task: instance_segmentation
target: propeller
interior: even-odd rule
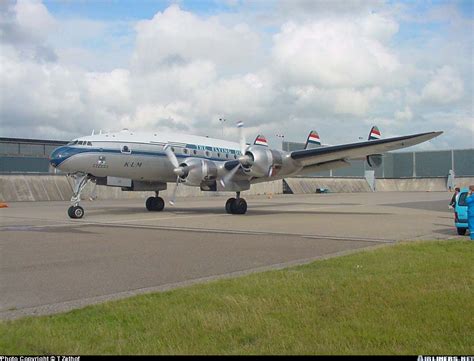
[[[176,186],[169,201],[170,205],[174,206],[176,201],[176,197],[178,188],[178,186],[180,183],[180,178],[178,175],[176,182]]]
[[[178,160],[176,156],[172,150],[170,145],[168,143],[164,148],[164,150],[168,159],[173,166],[174,167],[173,171],[176,175],[177,176],[176,181],[176,186],[169,201],[170,204],[174,206],[175,205],[177,192],[181,177],[187,173],[192,168],[186,165],[184,166],[180,166]]]
[[[248,156],[246,154],[247,147],[244,130],[243,125],[245,124],[241,121],[237,123],[237,127],[239,131],[240,150],[241,154],[237,160],[238,164],[222,177],[219,181],[223,188],[229,183],[239,169],[239,168],[243,168],[244,165],[248,165],[252,164],[252,159]]]

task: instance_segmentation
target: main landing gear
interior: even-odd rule
[[[158,196],[159,192],[155,192],[155,197],[150,197],[147,199],[145,204],[148,211],[162,211],[164,208],[165,203],[164,202],[163,198],[162,198]]]
[[[247,204],[245,200],[246,199],[240,198],[240,192],[236,192],[236,198],[229,198],[226,203],[225,208],[226,208],[226,212],[230,214],[245,214],[247,210]]]
[[[68,210],[68,214],[70,218],[75,219],[81,219],[84,215],[84,209],[79,205],[80,201],[80,195],[82,191],[89,181],[90,179],[88,175],[82,174],[76,174],[71,176],[74,178],[74,186],[73,195],[71,199],[71,205]]]

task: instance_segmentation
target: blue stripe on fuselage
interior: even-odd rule
[[[86,153],[113,154],[121,154],[125,156],[141,155],[146,156],[166,156],[166,153],[162,151],[158,152],[144,151],[133,151],[129,154],[127,153],[123,153],[117,149],[91,148],[77,148],[64,146],[56,149],[52,153],[50,158],[50,162],[53,166],[57,167],[61,164],[66,160],[76,155]],[[207,157],[192,154],[175,154],[177,158],[194,158],[205,159],[224,162],[233,159],[223,159],[219,158]]]

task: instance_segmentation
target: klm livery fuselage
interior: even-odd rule
[[[174,182],[176,178],[172,164],[167,160],[164,146],[169,145],[179,161],[183,161],[188,158],[201,158],[219,163],[237,159],[241,154],[238,143],[230,142],[206,137],[183,135],[172,133],[139,133],[127,131],[122,131],[115,133],[99,134],[79,138],[62,147],[58,148],[51,154],[50,161],[53,166],[67,173],[81,172],[96,177],[105,177],[109,176],[127,178],[136,180]]]

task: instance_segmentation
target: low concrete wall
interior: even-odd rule
[[[63,175],[0,175],[0,202],[27,201],[69,201],[72,195],[72,180]],[[327,188],[331,192],[339,193],[372,192],[366,180],[362,178],[289,178],[284,179],[294,194],[315,193],[317,188]],[[414,179],[376,179],[376,191],[382,192],[389,191],[446,191],[446,178],[416,178]],[[116,187],[95,186],[98,199],[122,199],[135,198],[144,199],[150,196],[154,192],[125,192]],[[281,180],[253,185],[249,191],[242,192],[243,195],[283,194],[283,184]],[[216,196],[229,194],[229,192],[202,192],[198,188],[181,185],[178,193],[178,197]],[[456,177],[456,186],[467,187],[474,183],[474,177]],[[92,194],[94,184],[88,183],[82,194],[82,198],[87,200]],[[169,197],[174,190],[175,184],[168,184],[168,190],[159,192],[164,198]]]
[[[65,176],[45,175],[0,175],[0,201],[53,201],[66,200],[70,199],[72,193],[72,189]]]
[[[376,191],[382,192],[387,191],[399,191],[403,192],[418,191],[447,191],[447,178],[410,178],[406,179],[376,179]],[[474,177],[456,177],[455,181],[456,187],[467,187],[474,184]]]
[[[285,180],[292,191],[295,194],[316,193],[316,188],[326,188],[333,193],[343,193],[366,192],[372,192],[365,178],[293,178],[286,178]]]
[[[0,201],[8,202],[21,201],[67,201],[71,199],[73,188],[73,180],[63,175],[0,175]],[[129,192],[123,191],[118,187],[95,186],[93,183],[89,183],[82,192],[81,199],[87,199],[92,195],[94,187],[96,187],[96,194],[98,199],[144,199],[154,194],[153,192]],[[282,180],[253,185],[250,190],[241,193],[244,195],[277,194],[283,192]],[[202,192],[199,188],[180,185],[178,192],[178,197],[214,196],[230,194],[229,192]],[[175,184],[168,184],[168,190],[159,192],[163,197],[169,197],[175,188]]]

